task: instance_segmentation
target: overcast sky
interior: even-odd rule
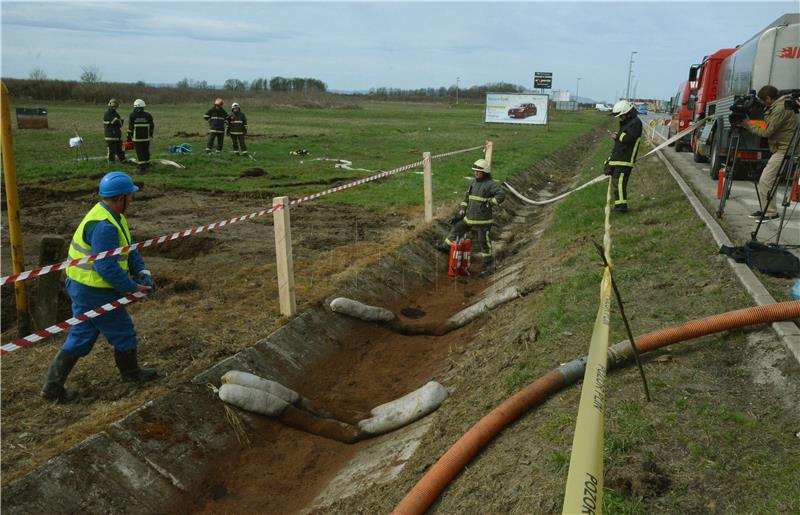
[[[94,2],[2,2],[2,77],[26,78],[35,67],[44,71],[50,79],[79,79],[82,66],[96,66],[105,81],[171,83],[187,78],[221,84],[230,77],[245,80],[273,76],[318,78],[334,90],[363,90],[381,86],[407,88],[450,86],[458,81],[462,88],[492,82],[507,82],[531,87],[534,71],[553,72],[553,89],[579,90],[580,96],[609,101],[625,93],[631,52],[635,50],[632,87],[640,98],[669,98],[686,76],[690,65],[716,50],[741,44],[784,13],[798,12],[798,2],[559,2],[478,3],[474,2],[141,2],[135,3]]]

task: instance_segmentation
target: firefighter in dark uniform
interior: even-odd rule
[[[232,141],[234,154],[239,155],[241,149],[241,155],[247,155],[247,150],[245,142],[245,136],[247,132],[247,119],[245,115],[241,110],[239,103],[235,102],[232,105],[232,114],[227,117],[228,129],[227,129]]]
[[[207,154],[211,152],[215,139],[217,140],[216,145],[216,153],[220,153],[223,147],[225,131],[225,126],[228,114],[222,107],[224,103],[223,98],[217,98],[212,108],[204,115],[204,119],[208,121],[209,127],[207,145],[205,150]]]
[[[611,176],[614,199],[614,211],[620,213],[628,213],[628,201],[627,186],[639,149],[642,133],[642,123],[637,115],[637,111],[634,104],[626,100],[621,100],[614,105],[611,114],[619,119],[620,128],[618,132],[612,132],[611,137],[615,143],[610,157],[605,160],[605,173]]]
[[[110,164],[118,158],[120,162],[124,162],[126,158],[122,145],[122,128],[124,121],[117,111],[119,103],[115,98],[108,101],[108,108],[103,117],[104,129],[104,136],[108,148],[107,155],[107,160]]]
[[[143,109],[147,106],[142,98],[134,101],[134,109],[129,118],[127,133],[127,141],[133,141],[136,154],[139,172],[144,173],[148,169],[150,161],[150,142],[153,136],[154,130],[154,122],[152,116]]]
[[[444,252],[449,252],[451,244],[458,238],[462,238],[470,231],[474,232],[481,259],[481,277],[493,273],[493,257],[491,237],[491,229],[493,222],[493,210],[505,200],[505,193],[501,186],[491,178],[488,162],[484,159],[478,159],[472,166],[474,177],[465,193],[459,212],[460,219],[454,223],[444,242],[437,245],[437,249]]]

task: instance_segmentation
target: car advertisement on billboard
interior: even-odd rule
[[[503,123],[537,125],[543,125],[547,123],[548,95],[540,94],[487,93],[486,100],[485,123]]]

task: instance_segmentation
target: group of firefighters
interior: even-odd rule
[[[235,155],[248,155],[245,139],[247,132],[247,116],[242,112],[240,104],[235,101],[232,105],[232,113],[228,114],[223,108],[224,102],[222,98],[217,98],[212,108],[203,116],[209,125],[207,144],[205,150],[207,154],[211,154],[216,140],[216,153],[222,152],[226,132],[231,138]],[[155,126],[152,115],[145,110],[147,104],[141,99],[136,99],[133,104],[133,110],[129,116],[127,130],[127,142],[132,144],[137,156],[136,161],[140,172],[145,172],[150,165],[150,142],[153,137]],[[110,164],[116,161],[125,162],[126,158],[122,137],[124,121],[118,111],[119,103],[115,98],[108,101],[108,108],[103,117],[104,135],[107,146],[107,160]]]

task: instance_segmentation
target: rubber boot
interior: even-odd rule
[[[115,361],[118,368],[123,382],[145,382],[154,380],[159,377],[155,368],[139,368],[136,350],[129,352],[122,352],[115,349]]]
[[[64,350],[59,350],[54,359],[49,369],[41,394],[46,400],[55,401],[59,403],[64,403],[71,402],[77,399],[79,395],[78,391],[67,389],[64,386],[66,379],[79,358],[76,356]]]
[[[493,257],[489,256],[482,258],[481,264],[481,271],[479,275],[481,277],[485,277],[490,276],[494,273],[495,269],[494,261]]]

